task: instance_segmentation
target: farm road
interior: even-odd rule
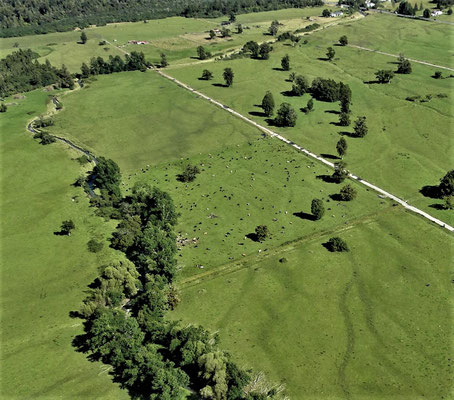
[[[356,45],[348,44],[347,46],[361,50],[367,51],[375,53],[392,57],[397,58],[400,56],[398,55],[388,53],[377,50],[371,49],[364,47]],[[409,61],[433,67],[447,70],[452,71],[454,71],[454,68],[438,65],[423,61],[414,59],[408,58]]]
[[[196,90],[190,86],[184,83],[156,68],[150,67],[155,71],[162,76],[172,81],[181,87],[214,104],[224,110],[234,115],[259,129],[263,132],[282,141],[287,144],[293,147],[307,156],[316,160],[334,169],[334,164],[302,147],[270,129],[263,126],[225,105],[214,99]],[[349,177],[361,184],[379,193],[380,195],[391,199],[410,211],[417,214],[443,228],[454,233],[454,227],[413,206],[409,205],[406,201],[355,175],[350,172]],[[438,67],[432,64],[415,60],[410,61],[419,62],[426,65]],[[130,53],[114,45],[112,45],[126,54]],[[363,50],[374,51],[366,48],[362,48]],[[382,54],[398,57],[387,53]],[[454,70],[447,67],[439,67],[447,69]],[[112,43],[105,41],[111,45]]]
[[[167,74],[161,70],[155,69],[157,73],[179,85],[181,87],[212,103],[226,111],[254,126],[263,132],[284,142],[307,156],[316,160],[334,169],[334,164],[302,147],[270,129],[263,126],[227,106],[212,98],[198,91],[186,84]],[[454,228],[446,223],[415,207],[407,204],[407,202],[377,186],[351,173],[350,172],[349,177],[361,184],[375,191],[383,196],[391,199],[410,211],[411,211],[444,228],[451,232],[454,232]]]

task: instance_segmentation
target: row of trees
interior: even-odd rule
[[[261,59],[265,60],[269,59],[269,53],[273,50],[272,46],[268,43],[263,43],[259,45],[257,42],[253,41],[249,41],[243,46],[242,50],[243,54],[249,54],[251,58],[257,59]]]
[[[74,82],[72,77],[65,65],[60,68],[53,67],[48,60],[42,64],[35,60],[40,56],[29,49],[24,50],[20,49],[0,60],[0,97],[5,97],[15,93],[29,91],[34,89],[51,85],[56,85],[61,88],[65,88],[74,89]]]
[[[135,0],[108,2],[101,0],[84,0],[80,1],[72,0],[59,1],[39,0],[0,0],[0,6],[2,17],[0,21],[0,35],[4,37],[21,36],[32,34],[41,34],[60,31],[69,31],[76,27],[83,28],[93,25],[101,26],[111,22],[137,21],[175,16],[194,17],[218,17],[225,15],[272,10],[283,8],[298,8],[323,5],[321,0],[275,0],[271,2],[267,0],[159,0]]]
[[[120,189],[121,172],[114,161],[100,157],[90,177],[101,194],[91,203],[105,210],[104,214],[121,220],[111,238],[111,246],[125,254],[127,260],[113,262],[101,268],[100,274],[91,286],[78,314],[84,319],[84,333],[75,338],[74,343],[80,350],[89,353],[93,359],[99,360],[111,366],[113,378],[135,398],[148,399],[177,400],[183,397],[184,388],[191,388],[201,399],[217,399],[246,400],[274,398],[278,395],[278,388],[265,385],[259,389],[250,372],[242,369],[233,362],[229,354],[219,348],[219,338],[200,326],[184,326],[166,318],[167,312],[179,304],[179,293],[174,284],[177,268],[175,257],[177,249],[174,231],[178,216],[172,200],[168,194],[146,184],[136,184],[128,197],[122,197]],[[199,171],[189,165],[183,173],[191,181]]]
[[[151,64],[145,60],[144,54],[141,52],[133,52],[130,54],[126,54],[124,59],[119,56],[109,56],[108,60],[105,60],[101,57],[95,57],[91,58],[89,65],[82,63],[80,77],[83,78],[87,78],[92,75],[96,75],[109,74],[117,72],[138,70],[145,71]]]

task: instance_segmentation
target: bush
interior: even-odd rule
[[[318,199],[313,199],[311,205],[311,212],[315,220],[320,220],[324,214],[325,212],[324,206],[322,200]]]
[[[434,74],[434,78],[437,79],[442,79],[442,72],[440,71],[436,71]]]
[[[341,188],[340,193],[340,199],[344,201],[350,201],[356,198],[357,194],[357,191],[349,184],[348,184]]]
[[[296,123],[297,117],[297,115],[295,111],[291,106],[289,103],[282,103],[277,113],[277,116],[274,121],[277,126],[286,127],[294,127]]]
[[[329,240],[326,244],[326,246],[330,252],[348,252],[349,250],[347,243],[342,239],[338,237],[333,237],[329,239]]]
[[[99,242],[93,239],[92,239],[87,242],[87,244],[88,250],[93,253],[97,253],[102,250],[103,246],[103,242]]]
[[[192,182],[194,181],[196,177],[200,172],[199,168],[197,166],[187,165],[184,170],[181,174],[177,175],[177,180],[181,182]]]
[[[265,225],[260,225],[255,228],[255,232],[257,240],[260,242],[266,239],[269,235],[269,231],[267,226]]]
[[[36,139],[40,139],[40,144],[45,145],[47,145],[55,142],[56,141],[55,137],[44,131],[43,131],[35,134],[34,137]]]

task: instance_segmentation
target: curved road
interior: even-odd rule
[[[187,90],[199,96],[234,115],[259,129],[265,133],[282,141],[308,156],[334,169],[334,164],[302,147],[293,142],[281,135],[263,126],[241,114],[227,106],[200,92],[195,89],[158,69],[153,69],[160,75],[172,81]],[[370,183],[353,174],[349,174],[350,178],[386,197],[391,199],[402,206],[406,209],[420,215],[430,221],[451,232],[454,232],[454,228],[446,223],[413,206],[407,204],[407,202],[377,186]]]

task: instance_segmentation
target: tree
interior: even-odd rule
[[[229,21],[230,23],[234,23],[236,21],[236,17],[234,13],[232,11],[229,16]]]
[[[426,18],[430,18],[431,14],[429,9],[426,8],[423,12],[423,17]]]
[[[348,145],[347,146],[347,142],[342,136],[337,143],[336,145],[336,149],[338,154],[342,159],[345,154],[346,154]]]
[[[0,106],[0,113],[5,113],[7,111],[7,107],[5,103],[1,103]]]
[[[404,74],[410,74],[412,71],[411,64],[409,60],[405,58],[402,54],[400,54],[398,60],[398,66],[397,73]]]
[[[308,91],[309,87],[309,85],[307,79],[303,76],[300,75],[296,76],[294,85],[292,85],[292,93],[297,96],[301,96]]]
[[[291,82],[294,82],[296,78],[296,74],[293,72],[289,74],[289,78],[287,79]]]
[[[390,70],[380,70],[375,73],[376,78],[379,83],[389,83],[394,76],[394,72]]]
[[[201,78],[203,80],[211,80],[213,77],[213,73],[210,71],[206,69],[204,69]]]
[[[83,78],[85,79],[89,77],[91,73],[90,74],[90,69],[86,63],[84,61],[81,66],[81,78]]]
[[[339,125],[342,126],[349,126],[351,122],[350,123],[350,118],[349,114],[345,112],[341,112],[339,115]]]
[[[346,46],[348,43],[348,39],[346,35],[344,35],[339,38],[339,44],[342,46]]]
[[[242,24],[238,24],[237,29],[237,34],[241,34],[243,33],[243,29]]]
[[[88,39],[86,34],[85,31],[82,31],[80,37],[80,42],[81,44],[85,44],[86,43]]]
[[[269,33],[273,36],[277,36],[276,35],[278,31],[278,26],[272,23],[270,27],[268,29]]]
[[[251,58],[258,58],[260,49],[260,47],[257,42],[253,41],[248,41],[243,47],[243,51],[246,52],[250,52],[251,54]]]
[[[269,54],[272,50],[272,47],[267,43],[262,43],[259,48],[259,53],[261,58],[265,60],[269,59]]]
[[[331,16],[331,12],[327,9],[324,9],[322,12],[322,17],[329,17]]]
[[[358,117],[354,124],[354,136],[357,137],[361,138],[367,135],[368,131],[368,128],[366,124],[366,118],[365,116],[362,116]]]
[[[314,103],[312,98],[310,98],[307,103],[306,107],[306,111],[309,112],[311,112],[312,111],[314,106],[313,105]]]
[[[318,199],[313,199],[311,203],[311,212],[315,220],[320,220],[323,216],[325,212],[324,204],[323,204],[322,200]]]
[[[159,56],[161,56],[160,67],[163,68],[167,67],[169,65],[165,54],[164,53],[160,53],[162,54]]]
[[[209,33],[210,38],[211,40],[215,38],[216,36],[216,32],[215,34],[214,30],[210,30]]]
[[[349,114],[350,112],[350,101],[344,98],[341,98],[340,101],[340,109],[341,113]]]
[[[57,70],[57,75],[59,79],[59,83],[61,88],[69,88],[70,90],[74,89],[74,80],[72,76],[65,65],[63,64],[61,69]]]
[[[329,47],[328,46],[326,55],[329,61],[333,61],[331,60],[333,59],[335,55],[335,50],[331,47]]]
[[[224,27],[223,27],[221,31],[221,34],[223,38],[228,37],[232,36],[231,35],[231,31],[228,28]]]
[[[312,96],[316,98],[317,100],[330,102],[339,101],[340,97],[340,92],[338,83],[331,79],[315,78],[312,82],[311,88],[310,89]]]
[[[61,227],[61,232],[62,234],[70,236],[71,235],[71,231],[75,229],[75,225],[73,221],[71,220],[66,220],[62,222]]]
[[[341,161],[340,162],[336,162],[334,165],[335,170],[331,178],[336,183],[340,183],[344,181],[348,176],[349,172],[346,168],[347,164],[345,162]]]
[[[444,199],[444,204],[443,206],[445,210],[450,210],[454,209],[454,196],[450,195],[451,196],[446,196]]]
[[[275,123],[277,126],[286,127],[291,127],[295,126],[297,118],[297,115],[295,111],[291,106],[289,103],[282,103],[277,113],[277,117],[275,119]]]
[[[290,59],[287,53],[282,59],[281,62],[282,69],[285,71],[289,71],[290,69]]]
[[[271,92],[267,91],[263,99],[262,100],[261,106],[264,111],[265,115],[269,117],[273,115],[275,104],[273,96]]]
[[[415,15],[415,10],[413,6],[408,2],[406,1],[402,1],[404,2],[400,2],[397,11],[398,14],[409,15]]]
[[[269,235],[269,231],[267,226],[265,225],[260,225],[256,227],[255,230],[256,237],[259,242],[261,242],[266,239]]]
[[[347,243],[342,239],[338,237],[331,237],[326,244],[326,246],[330,252],[348,252],[349,250]]]
[[[103,157],[99,157],[96,165],[93,170],[91,177],[94,178],[94,185],[102,191],[104,190],[111,195],[115,196],[117,198],[121,197],[120,185],[121,181],[121,175],[119,166],[111,159],[106,159]]]
[[[234,73],[233,72],[231,68],[225,68],[223,73],[223,77],[226,85],[227,87],[231,87],[233,84]]]
[[[444,177],[440,180],[439,189],[441,196],[450,196],[454,194],[454,170],[451,170],[446,173]]]
[[[447,15],[452,15],[453,13],[453,12],[452,8],[449,8],[447,12]]]
[[[178,175],[177,178],[180,182],[191,182],[195,180],[196,176],[200,173],[200,169],[196,166],[191,165],[187,165],[181,174]]]
[[[350,201],[356,198],[357,194],[357,192],[350,184],[346,184],[348,185],[343,186],[340,191],[340,199],[344,201]]]
[[[197,53],[200,60],[204,60],[208,58],[211,55],[207,52],[206,52],[203,46],[198,46],[197,49]]]

